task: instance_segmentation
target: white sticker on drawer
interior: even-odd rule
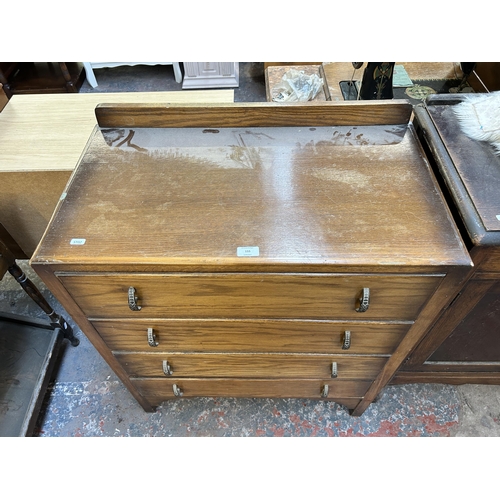
[[[237,256],[240,257],[252,257],[259,256],[259,247],[238,247],[237,250]]]
[[[86,243],[86,239],[80,238],[74,238],[70,240],[70,245],[84,245]]]
[[[500,215],[496,215],[496,217],[500,222]]]

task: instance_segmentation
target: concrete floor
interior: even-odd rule
[[[30,268],[26,260],[19,263],[57,311],[68,320],[81,342],[78,347],[73,347],[65,341],[58,370],[47,394],[34,435],[43,437],[62,436],[317,436],[496,436],[500,436],[500,386],[418,384],[388,386],[361,417],[351,417],[345,408],[332,402],[289,399],[249,399],[215,398],[182,399],[166,402],[153,413],[144,412],[93,347]],[[181,90],[181,85],[175,82],[171,67],[155,67],[141,66],[95,70],[99,86],[94,90],[85,82],[80,92],[141,91]],[[0,312],[43,318],[44,314],[21,289],[8,273],[0,283]],[[235,90],[235,102],[265,101],[265,88],[263,63],[240,63],[240,87]]]

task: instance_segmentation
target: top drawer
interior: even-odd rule
[[[86,315],[91,318],[287,318],[382,320],[415,320],[420,309],[437,287],[442,278],[440,275],[310,274],[236,273],[204,274],[73,274],[63,273],[59,278]],[[357,312],[364,288],[369,294],[369,304],[366,312]],[[135,290],[136,302],[141,310],[132,310],[129,306],[129,291],[132,286]]]

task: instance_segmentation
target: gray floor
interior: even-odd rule
[[[26,260],[19,263],[49,301],[73,326],[77,337],[82,341],[77,348],[65,343],[58,370],[46,396],[35,434],[42,437],[71,436],[444,436],[500,436],[500,387],[495,386],[418,384],[387,387],[361,417],[351,417],[345,408],[333,402],[298,400],[207,398],[166,402],[153,413],[146,413],[142,410],[89,342],[30,268]],[[99,86],[94,90],[85,82],[80,92],[141,91],[181,90],[181,85],[175,82],[171,68],[140,66],[95,70]],[[8,273],[0,284],[0,312],[43,318],[44,314],[24,293]],[[235,101],[265,101],[263,63],[240,63],[240,88],[235,90]]]

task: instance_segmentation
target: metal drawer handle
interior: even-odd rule
[[[321,393],[321,397],[323,398],[327,398],[328,396],[329,390],[329,386],[326,384],[325,384],[322,389]]]
[[[150,347],[156,347],[160,344],[159,343],[156,339],[156,334],[155,336],[153,328],[148,328],[147,331],[147,335],[148,343]]]
[[[173,384],[173,392],[176,397],[180,397],[183,396],[183,392],[181,388],[180,388],[175,384]]]
[[[163,363],[163,371],[166,376],[171,376],[173,373],[173,371],[167,360],[164,360]]]
[[[332,370],[331,377],[333,378],[337,378],[338,374],[338,371],[337,362],[333,362],[332,365]]]
[[[138,297],[136,295],[136,291],[134,287],[129,287],[128,294],[128,302],[129,308],[133,311],[137,311],[141,310],[142,307],[137,304]]]
[[[342,344],[342,349],[344,350],[348,350],[351,346],[351,332],[349,331],[345,331],[344,334]]]
[[[367,311],[369,307],[370,297],[370,289],[368,288],[363,288],[362,294],[359,298],[359,307],[355,309],[356,311],[361,313]]]

